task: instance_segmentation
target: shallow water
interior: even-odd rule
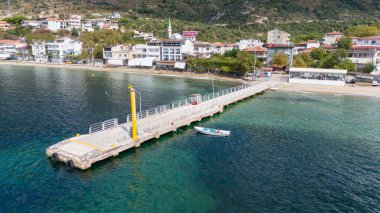
[[[211,81],[170,77],[57,69],[2,66],[0,70],[0,201],[1,211],[8,212],[103,212],[107,211],[124,212],[128,211],[143,212],[270,212],[319,212],[323,211],[362,212],[375,212],[380,210],[380,99],[359,97],[273,92],[268,92],[229,107],[223,113],[197,123],[196,125],[232,130],[232,135],[227,138],[215,138],[197,134],[190,126],[145,144],[139,148],[128,151],[115,158],[98,163],[86,171],[68,171],[63,164],[54,164],[45,155],[45,148],[77,133],[87,133],[89,124],[115,117],[123,121],[128,113],[128,84],[132,83],[142,94],[142,104],[145,109],[185,98],[194,93],[206,94],[212,91]],[[215,81],[216,90],[232,86],[236,83]]]

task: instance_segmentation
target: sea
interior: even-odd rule
[[[0,212],[380,212],[380,99],[368,97],[269,91],[227,107],[224,112],[145,143],[141,147],[123,152],[119,156],[97,163],[85,171],[67,169],[63,163],[55,163],[45,155],[46,148],[77,133],[86,134],[90,124],[117,117],[120,122],[125,122],[129,109],[129,98],[128,85],[132,84],[141,94],[142,109],[146,109],[184,99],[195,93],[205,94],[211,93],[214,85],[216,91],[238,85],[237,82],[154,75],[133,74],[52,68],[0,65]],[[230,137],[217,138],[199,134],[194,131],[194,125],[228,130],[232,132]]]

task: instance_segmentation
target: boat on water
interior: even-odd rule
[[[196,130],[197,131],[203,134],[205,134],[215,136],[220,136],[225,137],[223,136],[228,136],[230,135],[230,131],[215,129],[211,128],[199,127],[194,127]]]

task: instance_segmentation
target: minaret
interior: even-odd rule
[[[169,17],[168,33],[168,38],[170,38],[172,34],[171,21]]]

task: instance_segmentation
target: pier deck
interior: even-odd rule
[[[195,104],[192,99],[185,100],[143,111],[137,114],[138,140],[133,140],[131,136],[131,119],[130,114],[127,118],[127,122],[119,125],[116,120],[104,122],[90,127],[90,133],[85,135],[79,135],[60,142],[47,148],[46,154],[54,160],[63,162],[73,167],[83,170],[90,168],[92,164],[110,157],[119,155],[117,154],[131,148],[140,146],[140,144],[154,138],[158,138],[162,135],[174,131],[183,126],[190,125],[192,122],[199,121],[203,118],[208,117],[223,111],[224,107],[276,86],[281,82],[277,81],[264,81],[251,84],[245,84],[211,94],[202,96],[200,100]]]

